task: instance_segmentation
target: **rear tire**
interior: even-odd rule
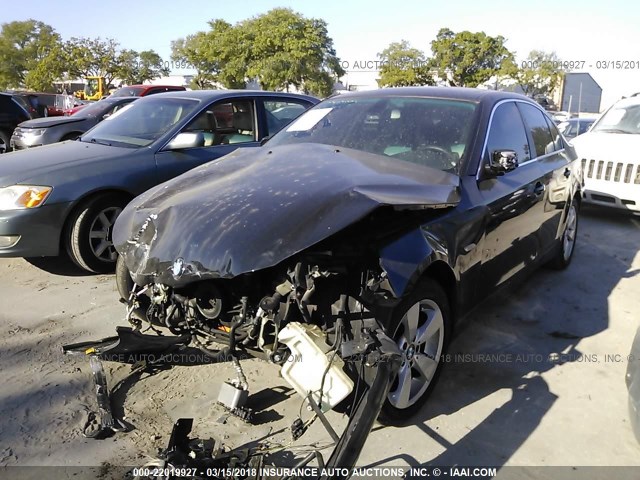
[[[117,255],[112,242],[112,231],[115,220],[127,203],[123,196],[115,194],[103,194],[94,197],[79,206],[72,215],[69,220],[66,238],[66,247],[70,257],[81,269],[96,273],[108,273],[113,272],[116,266]]]
[[[575,249],[575,244],[578,231],[578,211],[579,203],[577,199],[573,198],[567,211],[566,221],[564,230],[560,240],[556,255],[551,259],[548,265],[553,269],[562,270],[567,268],[571,263]]]
[[[9,135],[5,132],[1,130],[0,131],[0,154],[6,153],[10,151],[10,139]]]
[[[413,292],[396,307],[389,324],[385,325],[387,332],[394,340],[403,352],[403,361],[397,377],[393,379],[389,394],[382,408],[379,419],[381,423],[388,425],[397,425],[404,424],[421,409],[437,382],[443,363],[442,359],[447,347],[451,333],[451,315],[447,295],[439,284],[431,278],[425,278],[418,283]]]

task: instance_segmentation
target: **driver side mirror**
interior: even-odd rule
[[[485,172],[493,177],[497,176],[501,176],[510,171],[515,170],[518,166],[518,157],[516,152],[512,150],[496,150],[491,153],[491,157],[489,162],[485,167]]]
[[[180,150],[199,147],[203,147],[205,142],[204,136],[202,132],[181,132],[169,142],[163,150]]]

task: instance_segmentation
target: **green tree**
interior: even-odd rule
[[[178,39],[171,42],[171,60],[179,63],[184,62],[192,66],[196,70],[196,74],[191,82],[190,87],[196,89],[215,88],[217,83],[222,83],[219,77],[225,57],[219,46],[225,43],[222,39],[226,33],[232,26],[223,19],[209,21],[210,30],[207,32],[201,31],[183,38]]]
[[[39,63],[48,56],[50,52],[60,44],[60,37],[51,26],[36,20],[30,19],[25,21],[16,21],[2,24],[0,32],[0,89],[23,87],[28,73],[37,67]]]
[[[500,74],[508,63],[513,60],[513,54],[504,46],[505,38],[501,36],[493,37],[487,35],[483,32],[474,32],[464,31],[456,33],[447,28],[441,28],[435,39],[431,42],[432,54],[432,65],[438,76],[451,86],[457,86],[476,87],[485,82],[495,75]]]
[[[67,73],[70,78],[83,78],[89,76],[101,76],[105,78],[105,84],[110,84],[117,75],[121,65],[119,59],[119,43],[112,39],[103,40],[99,37],[97,38],[73,37],[63,44],[64,59],[66,64]]]
[[[506,71],[506,75],[516,81],[518,85],[522,88],[524,94],[531,97],[539,95],[551,96],[554,90],[558,85],[564,73],[561,67],[562,63],[554,51],[549,53],[543,51],[533,50],[528,55],[525,61],[518,65],[513,62],[509,66]]]
[[[167,65],[163,64],[162,58],[156,52],[152,50],[143,51],[139,53],[134,50],[123,49],[119,54],[116,63],[119,65],[114,75],[128,85],[135,84],[141,84],[147,81],[169,74],[170,70]]]
[[[380,74],[378,81],[379,86],[384,87],[417,86],[424,85],[433,85],[433,80],[429,72],[428,63],[424,53],[420,50],[412,47],[405,39],[400,42],[391,43],[388,47],[378,54],[381,63]]]
[[[321,96],[330,94],[336,80],[345,73],[341,67],[327,30],[326,22],[319,19],[308,19],[290,9],[276,8],[266,13],[232,25],[220,19],[209,22],[210,31],[200,32],[172,42],[172,60],[177,61],[186,61],[196,69],[195,83],[202,86],[219,84],[228,88],[243,88],[249,79],[257,79],[263,88],[271,90],[286,90],[294,88]]]
[[[290,9],[276,8],[264,14],[242,22],[238,27],[245,32],[241,37],[244,52],[240,54],[249,58],[247,73],[250,78],[257,78],[263,88],[271,90],[287,90],[292,87],[320,96],[330,95],[336,80],[345,73],[340,64],[333,46],[333,42],[328,34],[326,21],[320,19],[306,18]]]
[[[30,90],[44,92],[48,91],[53,92],[55,91],[54,83],[58,81],[64,76],[65,70],[65,63],[63,59],[63,53],[61,45],[56,45],[47,55],[26,73],[24,81],[24,86]]]

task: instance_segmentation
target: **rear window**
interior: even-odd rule
[[[112,97],[135,96],[140,96],[143,91],[145,90],[144,87],[122,87],[117,90],[113,93],[111,95]]]

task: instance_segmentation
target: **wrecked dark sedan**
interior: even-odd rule
[[[520,95],[471,89],[425,87],[381,90],[340,95],[324,101],[298,118],[259,149],[239,150],[156,187],[137,198],[124,209],[114,228],[114,244],[121,257],[118,273],[119,290],[128,301],[129,320],[136,328],[148,321],[153,328],[164,327],[209,353],[248,351],[281,365],[283,377],[311,404],[323,412],[367,390],[356,386],[372,379],[371,349],[385,350],[382,334],[392,339],[401,359],[383,395],[368,400],[367,415],[390,423],[403,422],[420,408],[436,382],[454,323],[481,301],[544,263],[562,269],[570,264],[575,246],[582,174],[574,152],[539,105]],[[282,360],[292,353],[305,352],[296,368]],[[246,388],[246,381],[239,381],[228,397],[238,397]]]

